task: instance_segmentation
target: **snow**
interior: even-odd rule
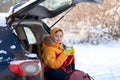
[[[11,49],[15,49],[17,47],[15,45],[11,45],[10,47]]]
[[[119,66],[120,62],[120,52],[119,54],[120,50],[120,42],[119,40],[117,41],[113,40],[111,41],[106,44],[102,43],[98,45],[93,45],[89,43],[79,44],[80,45],[76,44],[69,44],[69,46],[73,46],[75,49],[75,63],[76,63],[75,65],[76,69],[82,70],[83,71],[87,73],[96,80],[120,80],[120,64]],[[0,18],[0,25],[5,25],[5,23],[3,19],[6,19],[4,18]],[[0,54],[3,53],[7,54],[6,53],[6,51],[0,50]],[[2,13],[0,13],[0,17],[4,16],[4,14]],[[16,48],[14,45],[10,47],[13,49]],[[73,39],[77,39],[75,35],[74,37],[70,38]],[[14,64],[17,64],[21,62],[20,60],[20,62],[18,61],[19,62]],[[2,42],[0,39],[0,43]]]
[[[37,58],[37,55],[34,53],[30,54],[25,54],[25,56],[33,58]]]
[[[84,71],[94,78],[96,80],[120,80],[120,69],[119,71],[120,64],[119,66],[120,62],[120,57],[119,59],[120,54],[119,53],[120,47],[117,47],[115,46],[119,44],[114,44],[112,43],[110,44],[114,46],[109,46],[109,47],[104,45],[102,46],[103,45],[98,46],[87,44],[88,45],[83,44],[85,45],[75,45],[74,47],[76,52],[75,53],[75,57],[76,69],[78,69]]]
[[[7,52],[3,50],[0,50],[0,54],[7,54]]]
[[[7,51],[1,50],[0,49],[0,54],[7,54]],[[2,59],[3,61],[3,57],[0,56],[0,63],[1,61]]]
[[[16,65],[26,62],[32,62],[33,60],[28,59],[26,60],[15,60],[10,62],[10,64],[15,64]],[[36,61],[38,61],[37,59]],[[34,59],[34,61],[35,61],[35,60]]]
[[[0,26],[4,26],[2,27],[6,26],[6,23],[5,18],[7,15],[7,13],[0,13]]]

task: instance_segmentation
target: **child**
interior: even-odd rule
[[[66,76],[68,75],[70,71],[67,70],[66,67],[73,62],[74,56],[74,49],[72,48],[68,50],[64,50],[63,46],[62,41],[64,34],[62,29],[60,28],[55,28],[50,31],[50,36],[48,36],[44,37],[44,41],[42,45],[42,58],[46,66],[44,69],[44,75],[46,79],[47,80],[65,80]]]

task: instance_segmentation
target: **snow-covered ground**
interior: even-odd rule
[[[120,80],[120,68],[119,70],[120,66],[120,42],[118,41],[112,41],[106,44],[94,45],[92,45],[87,43],[76,45],[78,44],[72,45],[75,49],[75,55],[76,69],[78,69],[83,71],[87,73],[91,76],[96,80]],[[5,24],[3,16],[7,14],[0,13],[0,26]]]
[[[120,80],[120,68],[119,70],[120,66],[120,45],[116,44],[118,43],[114,44],[116,42],[111,42],[111,44],[110,42],[111,46],[106,45],[102,45],[96,46],[88,44],[80,45],[75,45],[74,47],[76,52],[75,53],[75,59],[76,65],[76,69],[82,70],[88,73],[96,80]]]

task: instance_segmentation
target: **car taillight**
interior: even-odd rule
[[[41,68],[40,61],[38,60],[18,60],[16,61],[17,60],[13,61],[10,63],[9,68],[11,71],[12,72],[17,74],[21,76],[34,76],[39,75]]]
[[[35,63],[27,63],[22,65],[22,70],[24,73],[25,74],[38,74],[39,72],[39,66]]]

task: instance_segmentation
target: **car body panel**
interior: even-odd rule
[[[9,78],[13,78],[9,75],[13,75],[10,71],[8,67],[9,63],[16,58],[23,58],[23,54],[24,52],[21,46],[19,41],[16,37],[11,31],[9,27],[0,27],[0,75],[1,75],[0,79],[3,80],[4,77],[5,79],[5,77],[9,80]]]
[[[21,53],[21,57],[22,57],[23,52],[24,52],[21,45],[20,44],[20,43],[16,37],[11,31],[9,27],[0,27],[0,48],[1,54],[0,55],[5,58],[3,60],[1,57],[0,62],[11,62],[9,61],[14,60],[12,59],[16,56],[20,56],[20,55],[16,55],[16,52],[19,53],[17,52]],[[5,57],[8,56],[10,57]],[[14,53],[13,51],[14,49]],[[2,60],[4,61],[1,61]]]
[[[20,72],[20,67],[22,67],[23,63],[27,63],[25,64],[31,63],[35,63],[37,61],[38,64],[36,65],[40,66],[40,61],[38,58],[39,57],[28,57],[27,55],[33,54],[33,52],[37,54],[37,48],[36,50],[32,50],[30,53],[29,50],[25,48],[23,44],[22,45],[21,41],[24,36],[25,35],[24,33],[26,32],[22,32],[23,27],[30,27],[34,34],[35,32],[35,35],[38,35],[38,31],[40,35],[40,31],[41,29],[43,33],[42,35],[41,33],[41,37],[44,33],[45,34],[43,30],[42,29],[42,28],[45,29],[42,26],[42,25],[39,21],[24,21],[23,23],[19,25],[18,30],[20,30],[16,33],[14,33],[15,31],[8,26],[4,27],[0,27],[0,67],[1,65],[0,70],[0,80],[21,80],[25,77],[22,73],[24,72],[22,72],[18,74],[17,72]],[[28,78],[26,75],[26,80],[38,80],[40,79],[39,72],[37,75],[33,74],[30,77],[28,74]],[[17,24],[19,21],[19,19],[17,23],[17,21],[12,24],[12,26],[18,25]],[[39,42],[40,36],[37,36],[34,38],[39,37],[35,40],[37,40],[37,42]],[[19,38],[21,37],[17,35],[19,35],[20,33],[22,38]],[[28,48],[30,47],[29,43],[28,45],[27,43]],[[12,67],[9,67],[11,64],[12,61]],[[42,70],[40,68],[42,67],[39,67],[39,70],[38,71]],[[41,27],[35,28],[33,27],[36,27],[39,26]],[[40,43],[35,43],[36,46],[38,46],[36,45]],[[17,62],[21,62],[22,60],[22,63],[19,63]],[[13,66],[13,62],[15,63]],[[30,60],[29,62],[27,61]],[[29,23],[31,22],[31,24]],[[16,29],[17,31],[17,28]],[[34,79],[35,78],[37,79]]]

